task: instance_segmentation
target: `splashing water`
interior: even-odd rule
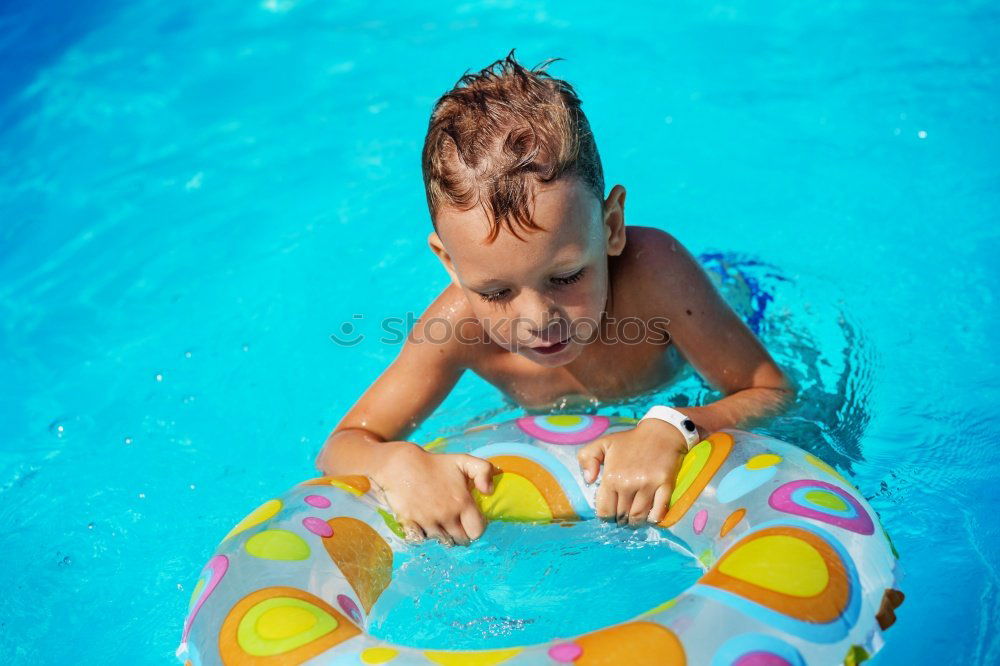
[[[703,572],[694,557],[656,528],[633,529],[593,520],[577,523],[539,525],[511,523],[491,523],[483,537],[468,547],[443,547],[435,542],[417,546],[397,561],[391,584],[372,610],[368,628],[372,634],[389,642],[411,646],[456,649],[485,649],[537,643],[584,633],[604,626],[629,620],[673,598],[695,582]]]

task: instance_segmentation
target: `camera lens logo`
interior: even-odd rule
[[[330,339],[339,346],[352,347],[360,343],[365,337],[358,329],[356,325],[350,321],[345,321],[340,326],[340,331],[330,335]],[[361,314],[353,314],[352,320],[362,320],[365,316]]]

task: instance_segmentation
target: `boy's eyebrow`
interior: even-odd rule
[[[553,273],[560,273],[574,271],[579,269],[586,265],[587,261],[585,257],[577,257],[579,258],[569,259],[564,261],[556,262],[551,269]]]
[[[475,291],[489,291],[494,290],[505,285],[505,282],[499,278],[490,278],[483,280],[475,280],[465,283],[465,286]]]

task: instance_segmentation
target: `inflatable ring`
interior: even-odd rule
[[[394,554],[409,547],[395,518],[376,500],[366,477],[326,477],[308,481],[255,509],[225,537],[202,572],[193,591],[178,656],[189,664],[470,664],[703,664],[713,666],[803,666],[807,664],[858,664],[876,651],[903,595],[896,590],[897,563],[892,545],[871,508],[845,478],[820,459],[790,444],[747,432],[727,430],[715,433],[692,448],[682,461],[667,515],[659,525],[684,543],[705,567],[704,575],[693,587],[630,621],[550,643],[483,651],[426,650],[387,644],[365,633],[368,612],[392,580]],[[634,427],[634,420],[596,416],[537,416],[480,428],[427,445],[433,451],[469,453],[488,459],[500,470],[492,496],[475,496],[486,517],[493,520],[550,521],[592,518],[595,488],[582,482],[575,456],[577,446],[605,434]]]

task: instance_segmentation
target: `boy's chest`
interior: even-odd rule
[[[586,350],[576,362],[564,367],[546,368],[516,355],[508,353],[493,359],[474,371],[524,407],[531,409],[542,409],[565,406],[566,401],[578,399],[582,402],[595,400],[610,401],[625,399],[659,387],[671,380],[683,364],[683,360],[673,345],[645,344],[622,346],[618,345]]]

